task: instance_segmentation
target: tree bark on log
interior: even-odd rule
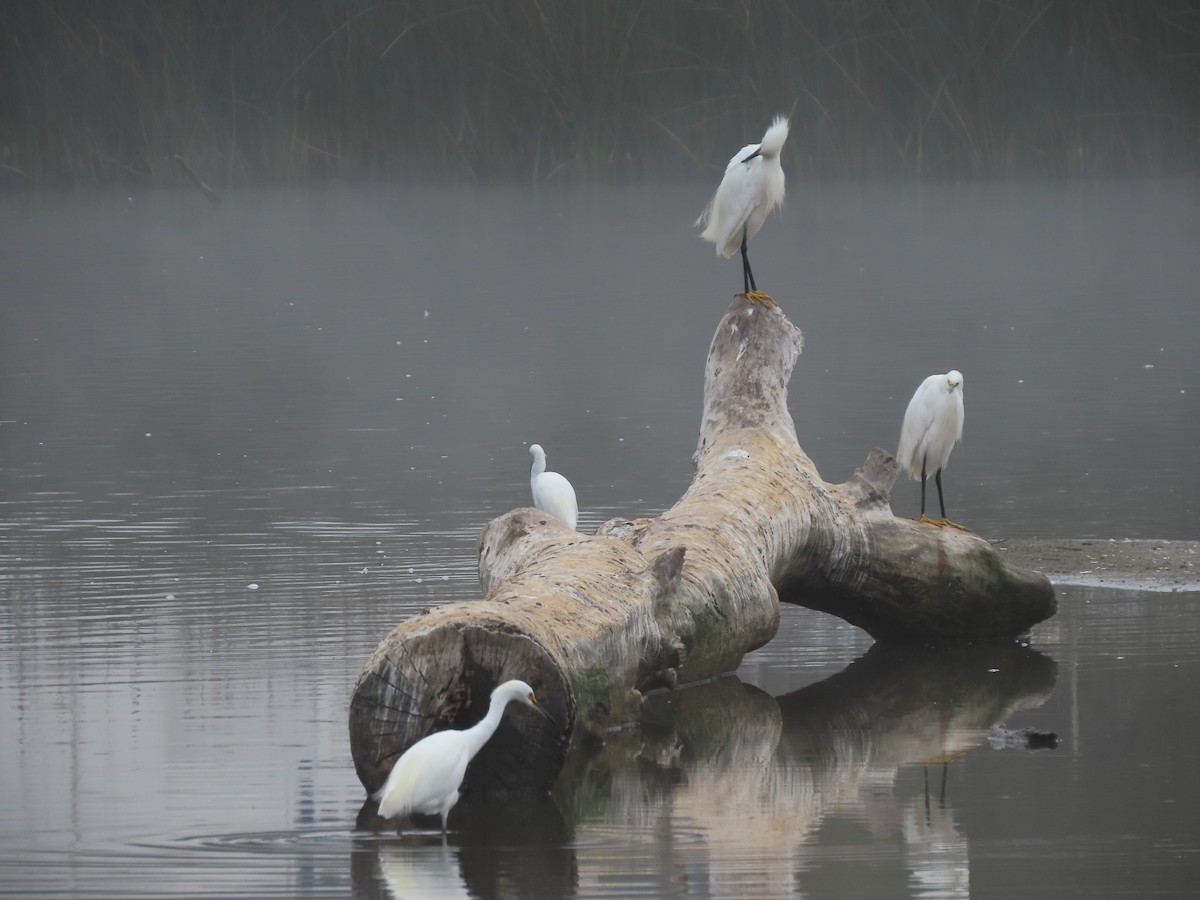
[[[719,324],[707,357],[703,412],[693,481],[679,502],[656,519],[610,520],[593,537],[574,532],[536,509],[517,509],[486,524],[477,543],[483,600],[443,606],[403,622],[386,637],[363,669],[350,704],[350,739],[356,770],[368,793],[381,786],[398,754],[430,731],[469,727],[483,715],[491,688],[512,677],[527,680],[562,728],[513,709],[469,769],[463,793],[550,789],[568,746],[635,718],[644,692],[736,669],[744,654],[769,641],[778,627],[780,600],[839,615],[881,640],[930,642],[1017,636],[1055,612],[1054,590],[1042,575],[1008,565],[981,537],[893,517],[888,498],[899,469],[891,455],[877,448],[845,484],[826,484],[800,447],[787,406],[787,384],[802,347],[802,333],[779,311],[737,298]]]

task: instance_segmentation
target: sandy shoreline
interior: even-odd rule
[[[992,543],[994,547],[1016,564],[1045,573],[1054,584],[1105,587],[1130,590],[1180,592],[1200,591],[1200,541],[1089,539],[1042,539],[1038,540],[1001,540]]]

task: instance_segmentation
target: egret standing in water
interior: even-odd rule
[[[771,210],[783,202],[785,191],[785,177],[778,157],[788,135],[789,129],[787,117],[777,116],[759,144],[746,145],[731,158],[719,187],[694,225],[705,226],[700,237],[714,243],[717,254],[730,258],[740,247],[743,265],[744,293],[748,300],[773,306],[774,300],[757,289],[747,256],[748,242],[760,229]]]
[[[955,524],[947,520],[943,497],[941,475],[955,444],[961,441],[964,417],[963,376],[958,370],[952,370],[948,373],[931,375],[924,380],[913,395],[904,417],[897,456],[898,460],[914,479],[919,478],[921,482],[921,515],[919,520],[942,526]],[[942,520],[929,520],[925,514],[925,489],[928,470],[934,470]]]
[[[495,732],[510,701],[519,701],[537,710],[550,721],[555,721],[537,701],[533,689],[521,680],[509,680],[492,691],[488,712],[478,724],[465,730],[447,730],[428,735],[415,743],[402,754],[393,767],[383,787],[371,796],[379,802],[378,810],[380,817],[389,818],[416,813],[441,815],[443,834],[447,829],[448,814],[459,798],[459,792],[468,764]]]
[[[534,507],[558,519],[572,529],[576,528],[578,509],[575,491],[569,481],[563,476],[555,472],[546,472],[546,453],[538,443],[530,446],[529,451],[533,459],[530,482]]]

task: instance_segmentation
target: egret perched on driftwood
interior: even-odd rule
[[[778,157],[788,135],[789,127],[787,117],[777,116],[759,144],[750,144],[738,151],[729,162],[719,186],[695,224],[705,226],[700,237],[714,243],[717,253],[729,259],[740,246],[743,265],[744,291],[747,299],[768,305],[775,303],[766,293],[758,292],[748,259],[747,243],[760,229],[770,211],[783,202],[785,191],[785,177]]]
[[[919,520],[939,525],[955,524],[947,519],[944,503],[941,478],[942,469],[946,466],[954,445],[961,440],[964,417],[963,376],[958,370],[952,370],[948,373],[931,375],[920,384],[909,403],[904,417],[897,456],[898,460],[914,479],[919,478],[921,482],[921,515]],[[925,489],[928,470],[934,470],[939,497],[941,520],[929,520],[925,514]]]
[[[546,453],[538,443],[530,446],[529,451],[533,459],[530,482],[534,507],[558,519],[572,529],[576,528],[578,509],[575,491],[569,481],[559,473],[546,471]]]
[[[519,701],[537,710],[550,721],[555,721],[537,701],[533,689],[521,680],[509,680],[492,691],[488,712],[478,724],[465,730],[446,730],[429,735],[416,742],[403,753],[394,765],[383,787],[372,796],[379,801],[378,811],[380,816],[388,818],[416,813],[441,815],[443,833],[447,828],[448,814],[459,798],[459,792],[468,764],[495,732],[509,702]]]

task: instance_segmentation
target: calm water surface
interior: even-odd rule
[[[528,502],[528,444],[537,440],[577,488],[587,531],[613,515],[655,514],[673,503],[690,479],[705,350],[740,275],[688,231],[710,185],[540,190],[331,189],[233,194],[215,211],[189,192],[6,199],[0,210],[0,592],[0,892],[17,896],[720,897],[1191,896],[1200,874],[1199,775],[1191,757],[1200,735],[1200,596],[1061,586],[1059,615],[1035,629],[1027,646],[903,652],[877,646],[849,624],[787,608],[780,634],[729,678],[653,699],[641,728],[616,734],[601,752],[573,754],[550,801],[456,809],[452,836],[378,834],[355,827],[364,796],[348,757],[346,706],[358,670],[390,627],[425,606],[478,596],[473,542],[486,519]],[[789,398],[801,442],[828,481],[843,481],[875,445],[893,448],[906,401],[922,376],[957,366],[966,376],[967,434],[944,477],[950,514],[988,537],[1196,538],[1200,189],[1191,182],[1115,184],[794,188],[783,221],[770,221],[753,246],[756,277],[807,335]],[[1058,733],[1057,749],[1007,747],[996,724]],[[916,513],[917,486],[900,482],[892,500],[898,515]]]

